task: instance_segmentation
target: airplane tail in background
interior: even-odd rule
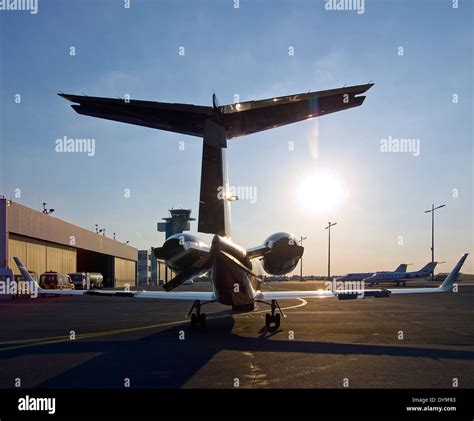
[[[394,272],[406,272],[407,270],[407,264],[400,264],[395,270]]]
[[[419,272],[427,272],[431,273],[435,268],[437,266],[437,262],[430,262],[422,268],[421,268]]]

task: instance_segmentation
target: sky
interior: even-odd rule
[[[157,232],[156,225],[172,206],[192,208],[194,217],[198,216],[202,139],[79,115],[56,93],[60,92],[117,98],[128,94],[133,99],[211,105],[214,91],[221,104],[260,99],[374,82],[363,106],[229,141],[228,154],[230,184],[255,188],[257,199],[232,202],[232,239],[246,248],[260,244],[271,234],[281,230],[305,237],[304,269],[306,274],[325,274],[327,266],[327,222],[337,222],[331,233],[331,274],[375,270],[392,270],[401,263],[412,263],[413,271],[431,260],[431,218],[423,212],[434,205],[447,204],[436,212],[436,259],[443,262],[438,271],[449,271],[463,252],[473,251],[473,4],[462,0],[455,9],[451,0],[365,0],[363,14],[353,10],[327,10],[326,0],[240,0],[172,1],[131,0],[129,8],[124,0],[38,0],[38,14],[27,11],[0,11],[0,85],[1,195],[41,211],[43,202],[55,210],[53,216],[92,230],[97,223],[107,234],[141,249],[163,244],[165,234]],[[56,152],[56,139],[68,138],[95,139],[95,154]],[[384,142],[399,138],[410,139],[414,148],[407,152],[383,151]],[[462,270],[473,272],[472,257]],[[331,189],[319,191],[329,178]],[[197,222],[191,222],[192,232],[196,234]],[[209,243],[211,235],[198,234]],[[332,197],[334,189],[342,193]]]

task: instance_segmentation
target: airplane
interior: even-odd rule
[[[388,271],[386,272],[378,272],[356,273],[350,273],[337,279],[337,280],[341,282],[352,281],[361,281],[372,276],[376,273],[392,273]],[[393,271],[396,272],[406,272],[407,266],[407,264],[401,264]]]
[[[396,282],[397,286],[401,283],[405,286],[407,280],[426,278],[430,276],[434,270],[438,263],[439,262],[430,262],[419,270],[410,272],[397,272],[399,271],[391,272],[378,272],[364,279],[363,281],[371,284],[383,282]]]
[[[229,194],[226,153],[229,139],[359,106],[364,102],[365,96],[361,95],[374,85],[368,84],[220,106],[214,93],[212,107],[105,98],[58,94],[73,103],[72,108],[80,114],[201,137],[203,142],[198,232],[214,234],[210,247],[193,234],[180,233],[168,238],[161,247],[154,249],[155,256],[163,260],[178,274],[164,286],[165,291],[72,290],[43,290],[37,285],[39,294],[74,295],[92,295],[193,301],[190,311],[192,327],[206,327],[206,314],[200,310],[207,303],[216,302],[229,306],[236,311],[252,311],[256,302],[270,305],[270,313],[266,313],[265,324],[269,331],[280,327],[280,315],[284,315],[277,301],[298,298],[336,298],[340,300],[389,297],[396,294],[450,292],[467,255],[465,253],[439,288],[406,289],[400,290],[376,289],[361,291],[329,290],[297,291],[262,291],[264,273],[282,275],[290,272],[295,268],[303,253],[304,249],[293,234],[282,232],[273,233],[260,245],[247,250],[232,241],[230,225],[230,203],[237,198]],[[172,291],[187,280],[208,272],[211,280],[212,291]],[[25,279],[33,280],[18,258],[13,257]]]

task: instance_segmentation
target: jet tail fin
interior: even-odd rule
[[[438,262],[430,262],[422,268],[421,267],[420,272],[427,272],[431,273],[436,267]]]
[[[228,194],[229,190],[226,155],[227,147],[227,141],[224,127],[211,120],[206,120],[204,131],[201,178],[200,201],[199,209],[198,228],[199,232],[222,235],[230,237],[231,233],[230,228],[230,206]]]
[[[407,264],[400,264],[395,270],[394,272],[406,272],[407,270]]]

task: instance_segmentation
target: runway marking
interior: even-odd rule
[[[0,349],[0,352],[28,347],[52,344],[66,342],[73,342],[78,340],[118,334],[127,333],[160,327],[176,325],[187,323],[190,319],[184,319],[182,320],[136,327],[112,330],[108,330],[99,332],[93,332],[81,334],[76,334],[75,340],[71,340],[69,336],[61,336],[20,340],[6,341],[0,342],[0,345],[21,344],[23,345],[12,346]],[[246,313],[227,314],[216,316],[212,316],[208,317],[208,320],[218,319],[228,317],[239,317],[262,313],[265,313],[269,310],[258,310]],[[307,305],[307,301],[299,298],[294,298],[302,303],[296,305],[282,308],[282,310],[288,310],[298,308]]]

